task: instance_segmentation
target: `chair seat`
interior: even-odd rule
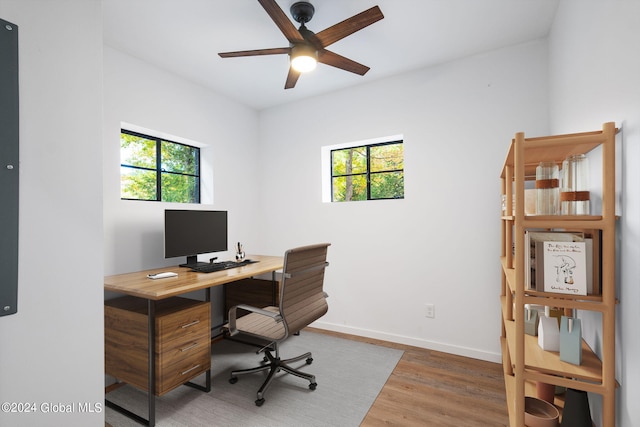
[[[285,330],[284,323],[263,315],[255,313],[251,313],[237,319],[237,327],[244,333],[253,335],[275,341],[284,338],[285,334]],[[262,309],[276,313],[280,312],[278,307],[269,306]]]

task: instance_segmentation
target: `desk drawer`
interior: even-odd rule
[[[206,335],[210,335],[210,307],[209,303],[200,303],[167,316],[157,317],[157,321],[156,325],[157,343],[162,346],[166,345],[175,340],[179,340],[185,342]]]
[[[206,336],[204,336],[199,339],[182,342],[179,345],[168,347],[164,350],[156,354],[157,365],[163,369],[177,364],[183,361],[193,361],[199,357],[203,350],[210,352],[211,340]]]
[[[190,380],[200,375],[210,369],[211,360],[210,353],[210,344],[199,342],[195,347],[190,347],[183,353],[176,349],[172,354],[162,354],[163,359],[159,362],[156,370],[157,374],[157,379],[156,389],[157,395],[161,395]]]
[[[155,339],[156,385],[155,394],[160,395],[165,393],[209,369],[210,365],[210,303],[175,297],[156,302],[156,335]],[[105,372],[110,375],[146,391],[148,387],[148,335],[147,300],[131,297],[123,297],[105,302]]]

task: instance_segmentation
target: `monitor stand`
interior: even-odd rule
[[[205,266],[209,264],[210,263],[204,262],[199,262],[197,259],[197,255],[192,255],[194,256],[188,256],[187,258],[187,262],[179,265],[180,267],[193,268],[201,266]]]

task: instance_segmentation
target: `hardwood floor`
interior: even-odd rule
[[[313,328],[314,332],[322,333],[369,343],[403,350],[404,354],[363,421],[360,427],[395,426],[429,426],[474,427],[509,426],[505,394],[502,365],[415,347],[356,336],[322,330]]]

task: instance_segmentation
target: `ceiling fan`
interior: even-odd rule
[[[294,87],[301,73],[313,69],[318,62],[345,70],[359,75],[363,75],[371,68],[325,49],[330,45],[384,18],[379,6],[375,6],[317,33],[306,28],[305,24],[311,20],[315,11],[313,5],[307,1],[298,1],[291,4],[290,11],[294,19],[301,24],[298,30],[274,0],[257,0],[262,6],[290,43],[289,47],[263,49],[218,53],[221,58],[265,55],[288,54],[291,60],[291,66],[288,73],[284,89],[289,89]]]

